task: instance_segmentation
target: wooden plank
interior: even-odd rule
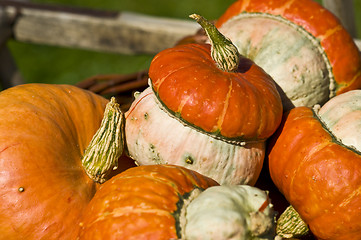
[[[4,6],[6,13],[11,14],[18,13],[16,24],[14,26],[14,38],[18,41],[86,49],[107,52],[131,54],[144,53],[154,54],[166,48],[173,46],[177,41],[185,36],[193,34],[199,29],[199,25],[193,21],[156,17],[128,12],[111,12],[111,14],[103,14],[99,11],[95,14],[91,11],[76,11],[62,7],[61,10],[54,8],[42,8],[30,7],[33,5],[21,6],[8,6]]]
[[[361,50],[361,39],[354,39],[354,41],[359,50],[360,52]]]
[[[351,35],[352,37],[356,38],[357,36],[354,8],[354,1],[352,0],[323,0],[323,4],[324,6],[338,17],[343,25],[348,31]]]

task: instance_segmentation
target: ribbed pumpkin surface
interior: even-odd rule
[[[218,68],[210,53],[210,45],[204,44],[187,44],[168,49],[161,52],[153,59],[149,71],[153,89],[164,106],[177,117],[188,124],[214,135],[220,135],[225,138],[247,140],[266,139],[274,132],[280,121],[282,113],[282,107],[280,97],[272,78],[249,59],[242,58],[237,72],[226,72]]]
[[[128,154],[140,165],[162,164],[166,163],[186,167],[211,178],[222,184],[245,184],[254,185],[261,171],[265,154],[266,143],[262,141],[248,143],[243,146],[239,144],[231,144],[220,139],[216,139],[190,127],[186,126],[176,118],[170,117],[168,113],[159,107],[160,104],[151,89],[147,87],[136,99],[132,104],[128,112],[125,114],[126,122],[125,130],[127,149]]]
[[[350,35],[335,16],[316,2],[312,0],[299,1],[293,0],[272,0],[268,1],[258,0],[240,0],[233,3],[218,20],[216,26],[240,48],[240,53],[254,61],[271,75],[289,97],[291,102],[297,106],[305,105],[310,107],[317,103],[323,104],[328,100],[326,95],[322,98],[316,95],[314,97],[311,93],[320,88],[329,87],[330,97],[354,89],[361,88],[361,61],[358,49]],[[320,55],[311,60],[303,45],[312,44],[307,48]],[[316,76],[325,84],[315,85],[311,80]],[[246,27],[251,23],[247,21],[255,21],[253,26],[250,30]],[[302,82],[307,84],[305,90],[296,88],[302,88]],[[290,103],[285,103],[287,109],[293,108]],[[296,99],[307,98],[308,94],[310,99],[297,101]],[[319,64],[318,72],[312,68]],[[317,102],[312,102],[312,98],[319,98]],[[274,27],[275,21],[282,25]],[[287,27],[290,31],[284,31]],[[292,85],[297,86],[293,90]],[[250,35],[245,34],[253,31]],[[296,37],[293,42],[292,37]],[[308,87],[311,91],[307,92]]]
[[[71,86],[66,85],[26,84],[5,90],[0,93],[0,197],[0,239],[73,239],[77,233],[79,217],[95,192],[95,184],[86,174],[82,167],[81,160],[82,155],[93,135],[99,127],[107,100],[93,93]]]
[[[191,193],[195,189],[205,189],[211,186],[218,185],[216,182],[193,171],[184,168],[171,165],[152,165],[131,168],[114,177],[102,185],[86,209],[81,225],[80,239],[110,239],[179,239],[179,222],[181,208]]]
[[[360,217],[361,199],[359,192],[361,183],[361,157],[360,153],[342,144],[329,132],[310,108],[299,107],[292,110],[285,118],[284,123],[276,135],[270,148],[269,161],[269,168],[272,179],[276,185],[309,226],[314,235],[319,239],[330,239],[334,240],[343,239],[361,239],[361,221]]]

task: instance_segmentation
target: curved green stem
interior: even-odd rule
[[[116,169],[118,165],[118,159],[121,155],[124,147],[123,132],[124,118],[118,103],[116,103],[114,96],[107,105],[104,114],[100,127],[95,134],[84,153],[82,160],[83,166],[88,176],[96,182],[101,183],[105,182],[111,171]]]
[[[212,46],[211,51],[211,55],[213,59],[217,64],[219,68],[225,71],[230,72],[237,71],[240,59],[240,55],[237,48],[231,41],[231,40],[222,35],[215,26],[202,16],[195,14],[193,14],[188,17],[196,20],[202,27],[205,31],[210,41]]]
[[[297,212],[293,207],[291,204],[281,215],[277,222],[277,224],[276,231],[277,235],[285,239],[294,238],[298,238],[303,237],[309,234],[309,229],[306,223],[302,220],[300,216]]]

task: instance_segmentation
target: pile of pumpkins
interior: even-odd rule
[[[204,29],[208,37],[208,42],[180,44],[159,53],[154,57],[149,70],[149,88],[137,94],[129,110],[123,114],[116,102],[75,86],[47,84],[24,84],[0,92],[0,239],[263,239],[307,237],[314,239],[361,239],[361,142],[361,89],[361,60],[359,52],[351,37],[334,15],[312,0],[295,1],[291,0],[266,1],[260,0],[238,0],[213,24],[197,14],[191,15]]]

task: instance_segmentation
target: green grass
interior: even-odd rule
[[[73,84],[89,77],[99,74],[126,73],[134,72],[148,68],[153,55],[133,55],[135,56],[117,54],[101,53],[89,51],[48,46],[9,41],[8,45],[23,76],[26,82],[59,83]],[[234,0],[184,0],[180,1],[172,0],[108,0],[104,1],[92,0],[33,0],[33,2],[52,4],[58,4],[107,10],[126,11],[132,11],[157,16],[169,17],[183,19],[188,19],[189,13],[198,13],[209,19],[217,19]],[[361,33],[361,14],[356,15],[356,19],[358,32]],[[361,13],[361,2],[356,0],[355,13]]]
[[[152,55],[140,55],[134,56],[128,55],[108,54],[96,52],[56,47],[49,46],[28,44],[10,41],[9,46],[16,61],[17,65],[27,82],[56,83],[60,83],[73,84],[89,77],[100,74],[121,73],[126,73],[135,72],[148,67],[152,58]]]

